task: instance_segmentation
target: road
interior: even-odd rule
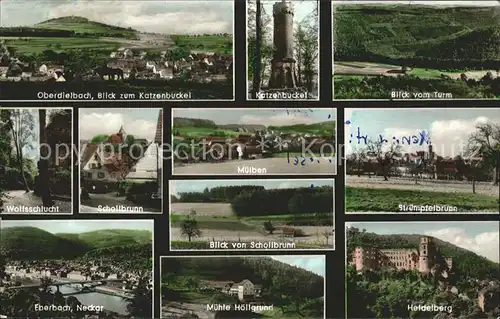
[[[419,180],[417,185],[415,185],[415,181],[407,179],[390,178],[389,181],[384,181],[382,177],[370,177],[365,176],[357,177],[359,176],[346,175],[346,186],[350,187],[367,188],[392,189],[415,190],[456,193],[472,193],[472,185],[469,183],[456,183],[432,181]],[[499,187],[495,186],[490,183],[478,183],[476,186],[476,193],[481,194],[499,197]]]
[[[312,162],[306,159],[303,166],[301,160],[296,166],[294,158],[290,158],[290,163],[286,157],[279,157],[275,158],[268,158],[248,160],[233,160],[224,162],[216,163],[175,164],[174,163],[173,175],[263,175],[283,174],[292,175],[332,175],[336,173],[335,159],[321,158]],[[238,168],[251,167],[258,169],[265,169],[267,172],[260,174],[257,173],[251,174],[238,173]]]
[[[8,213],[11,214],[26,214],[30,212],[23,212],[9,211],[9,207],[22,207],[26,208],[31,207],[41,207],[43,204],[41,198],[37,196],[32,192],[28,192],[27,194],[25,190],[13,190],[9,191],[5,191],[5,195],[2,199],[4,203],[3,204],[4,214]],[[72,214],[72,205],[71,201],[64,201],[56,200],[54,204],[54,212],[42,213],[31,213],[34,214]]]

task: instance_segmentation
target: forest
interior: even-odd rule
[[[173,198],[173,202],[188,203],[230,203],[233,211],[236,215],[242,217],[268,215],[279,215],[309,213],[327,213],[331,214],[333,211],[333,187],[307,188],[271,189],[266,189],[262,186],[222,186],[207,189],[203,192],[196,192],[180,193],[178,197]]]
[[[498,98],[500,94],[500,81],[498,75],[500,68],[500,22],[493,7],[440,7],[421,5],[411,3],[407,5],[340,5],[334,7],[334,31],[334,82],[335,98],[348,99],[390,98],[391,91],[434,92],[452,93],[453,98]]]
[[[72,152],[65,152],[71,150],[72,126],[72,111],[67,109],[53,110],[48,111],[44,109],[35,110],[27,109],[1,109],[0,114],[0,213],[6,205],[15,206],[21,205],[32,206],[34,202],[47,207],[58,206],[61,213],[70,213],[71,191],[72,185],[71,176]],[[11,198],[16,198],[17,200],[12,201]],[[59,157],[55,158],[56,152]],[[36,159],[41,156],[41,160]]]
[[[250,280],[252,283],[262,285],[262,300],[267,304],[273,304],[275,309],[279,309],[279,313],[271,314],[261,314],[265,317],[292,318],[324,318],[324,278],[307,270],[286,264],[268,257],[181,257],[179,258],[163,258],[161,270],[162,278],[162,296],[163,304],[170,302],[179,301],[198,303],[218,303],[218,299],[224,301],[224,295],[215,289],[203,289],[208,283],[221,282],[240,282],[245,279]],[[226,296],[225,302],[229,302]]]
[[[449,272],[448,277],[444,280],[436,275],[422,275],[415,271],[394,271],[390,269],[384,269],[378,272],[368,271],[358,274],[353,266],[346,266],[347,311],[350,318],[430,318],[450,319],[459,317],[468,319],[485,318],[496,318],[500,313],[498,301],[493,301],[485,311],[480,310],[477,301],[479,291],[495,282],[497,288],[500,281],[500,268],[499,264],[449,243],[433,238],[441,254],[453,258],[453,267]],[[418,247],[420,235],[380,235],[353,227],[347,229],[346,235],[348,260],[352,254],[355,247],[373,247],[381,249],[400,248],[414,248]],[[407,304],[428,304],[452,306],[452,313],[447,313],[409,311]],[[447,285],[456,288],[455,292],[444,289]]]

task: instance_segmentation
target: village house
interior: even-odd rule
[[[226,294],[233,296],[237,296],[240,301],[250,300],[254,300],[256,297],[260,297],[262,290],[262,286],[253,284],[250,280],[245,279],[238,283],[228,283],[224,285],[221,291]]]

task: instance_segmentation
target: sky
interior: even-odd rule
[[[410,2],[413,4],[423,5],[446,6],[500,6],[500,3],[497,1],[479,1],[475,0],[461,1],[425,1],[427,0],[422,1],[418,0],[419,1],[395,1],[383,0],[384,1],[379,0],[367,1],[347,0],[341,1],[343,0],[333,0],[333,4],[344,4],[348,3],[363,4],[407,4]]]
[[[380,140],[380,133],[386,140],[391,141],[393,137],[399,139],[403,136],[415,135],[419,136],[419,131],[426,131],[429,135],[432,142],[434,152],[441,156],[450,157],[461,155],[471,133],[475,132],[475,125],[479,123],[492,122],[500,124],[500,113],[498,109],[482,109],[478,108],[462,109],[421,109],[414,108],[410,109],[391,109],[389,117],[386,109],[345,109],[345,120],[352,122],[345,127],[346,153],[350,153],[359,148],[363,147],[363,140],[358,146],[358,126],[362,135],[367,135],[374,140]],[[428,144],[403,146],[403,152],[410,152],[414,153],[418,150],[428,150]],[[349,134],[353,134],[352,139]]]
[[[173,109],[173,118],[178,117],[202,119],[213,120],[217,125],[232,124],[256,124],[268,126],[277,125],[309,124],[322,122],[330,120],[336,120],[336,113],[335,109],[310,109],[306,108],[300,109],[289,109],[289,113],[284,109],[269,110],[244,108],[234,109],[195,109],[185,108],[183,109]]]
[[[2,0],[1,4],[2,12],[0,21],[3,26],[9,26],[32,25],[49,19],[72,15],[84,17],[94,21],[122,27],[130,27],[138,31],[171,34],[233,33],[233,23],[234,17],[233,2],[228,0],[220,1],[191,1],[171,0],[155,1],[157,0],[139,1],[130,0],[126,1],[115,0],[111,1],[91,0]]]
[[[131,109],[118,109],[82,108],[79,111],[79,136],[80,140],[89,140],[99,134],[112,134],[117,133],[122,125],[126,133],[132,135],[136,138],[145,138],[151,142],[155,137],[158,118],[160,109],[145,108]]]
[[[301,21],[312,12],[317,9],[317,1],[303,1],[301,2],[297,1],[293,1],[294,14],[294,23],[297,24]],[[265,0],[260,3],[262,3],[265,11],[268,15],[273,16],[273,7],[274,3],[281,1],[277,0],[273,0],[269,1]]]
[[[335,181],[331,180],[185,180],[187,181],[172,180],[169,187],[170,193],[177,196],[180,193],[202,191],[206,188],[212,188],[220,186],[240,186],[244,185],[263,186],[267,189],[292,188],[308,187],[315,186],[313,187],[329,186],[333,187]]]
[[[499,223],[494,221],[489,222],[468,221],[464,222],[376,222],[354,223],[346,222],[346,227],[355,227],[361,230],[365,228],[367,232],[373,232],[377,234],[418,234],[431,236],[450,243],[454,245],[471,251],[479,255],[487,258],[495,262],[499,262],[499,249],[500,245],[499,232]]]
[[[325,278],[326,265],[326,261],[325,256],[313,255],[291,255],[289,256],[272,256],[273,259],[301,268],[308,270]]]
[[[83,233],[97,230],[114,229],[145,230],[153,231],[153,220],[83,220],[78,220],[2,220],[0,222],[1,228],[16,227],[35,227],[54,234],[57,233]]]

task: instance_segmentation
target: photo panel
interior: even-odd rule
[[[0,107],[0,190],[0,214],[25,215],[71,215],[73,211],[73,171],[75,156],[73,146],[73,113],[71,108],[20,108]]]
[[[8,317],[18,317],[21,312],[26,316],[38,316],[54,318],[67,318],[69,313],[83,317],[88,317],[98,315],[113,318],[130,318],[130,316],[146,318],[153,316],[153,251],[154,233],[152,220],[5,220],[1,221],[0,252],[0,295],[2,302],[1,315]]]
[[[359,213],[422,214],[499,214],[500,189],[498,185],[500,173],[500,108],[425,108],[385,109],[373,108],[355,109],[347,108],[345,112],[345,123],[346,157],[345,161],[346,175],[345,210],[346,214]]]
[[[333,91],[335,100],[361,100],[396,99],[403,100],[498,99],[500,95],[500,76],[499,72],[500,56],[499,17],[500,3],[496,1],[391,1],[381,0],[369,1],[333,0]]]
[[[161,257],[161,318],[285,318],[326,318],[325,298],[326,292],[326,257],[321,255],[267,256],[251,255],[253,256],[197,256]]]
[[[207,175],[335,175],[337,158],[336,153],[336,110],[332,108],[263,109],[259,108],[210,109],[186,108],[173,108],[172,115],[173,176],[190,175],[196,176]]]
[[[313,0],[309,1],[253,0],[246,0],[247,18],[247,91],[249,100],[319,100],[320,64],[319,1]],[[259,8],[256,3],[260,3]]]
[[[268,250],[286,251],[293,250],[335,250],[334,199],[334,180],[310,179],[274,180],[172,180],[169,185],[170,195],[170,250],[223,250],[227,251]]]
[[[109,109],[97,108],[83,108],[79,110],[80,166],[80,213],[161,214],[163,210],[163,109],[159,108]]]
[[[499,221],[421,222],[346,222],[346,262],[347,318],[434,318],[438,317],[471,318],[497,318],[500,314],[498,304],[500,290],[498,285],[499,271]]]
[[[116,0],[93,1],[81,0],[70,1],[48,0],[35,1],[25,0],[1,1],[0,10],[0,100],[139,100],[143,101],[234,100],[234,5],[233,1],[216,1],[206,2],[183,0],[120,1]]]

